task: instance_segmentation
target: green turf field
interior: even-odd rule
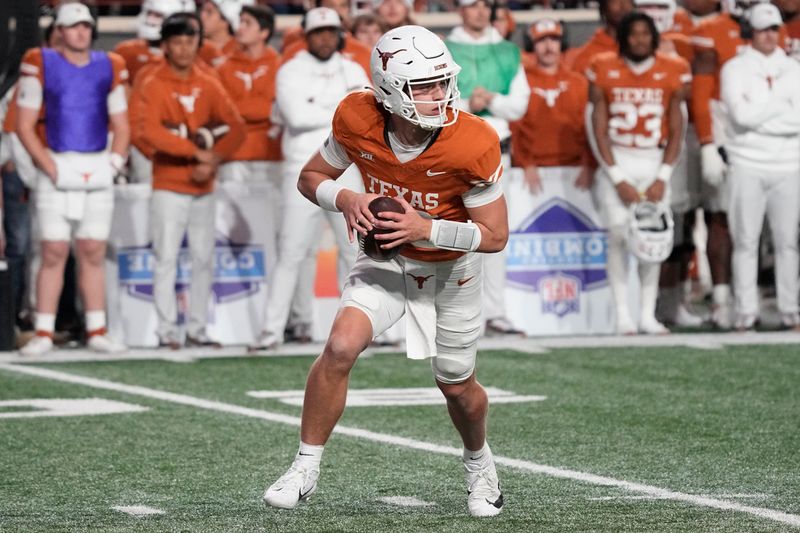
[[[493,405],[490,417],[490,438],[507,504],[498,518],[478,520],[467,516],[465,486],[457,450],[460,445],[442,404],[406,406],[350,406],[326,450],[319,489],[310,502],[290,512],[264,508],[259,498],[265,486],[284,472],[296,452],[300,407],[272,398],[255,398],[246,392],[301,390],[311,357],[205,359],[192,362],[132,361],[26,365],[22,368],[55,370],[49,377],[18,371],[22,365],[0,364],[0,400],[102,398],[148,408],[130,413],[20,418],[3,416],[29,409],[0,402],[0,531],[239,531],[314,532],[643,531],[800,531],[800,348],[789,346],[731,346],[721,350],[678,348],[559,349],[540,356],[508,351],[480,352],[478,376],[482,384],[520,395],[545,396],[543,400]],[[378,355],[360,360],[352,376],[351,389],[433,387],[429,365],[394,355]],[[147,506],[164,514],[132,517],[113,506]],[[381,498],[413,497],[419,506],[402,506]],[[72,375],[96,381],[69,382]]]

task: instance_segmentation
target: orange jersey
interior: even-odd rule
[[[114,52],[120,55],[125,61],[132,85],[134,83],[136,76],[143,67],[153,62],[163,61],[163,54],[159,48],[152,48],[146,40],[142,39],[130,39],[119,43],[114,49]]]
[[[44,61],[41,48],[35,48],[27,51],[22,59],[20,67],[20,75],[35,77],[44,89],[45,85]],[[123,58],[115,53],[111,52],[107,52],[108,57],[112,68],[112,81],[109,90],[109,94],[120,85],[127,83],[129,75]],[[37,132],[41,141],[44,146],[48,147],[45,131],[44,124],[46,120],[47,111],[43,100],[42,107],[39,111],[40,123],[41,127],[37,128]]]
[[[785,26],[790,44],[787,54],[796,59],[800,60],[800,17],[785,23]]]
[[[241,51],[234,52],[224,63],[217,67],[221,82],[232,98],[247,126],[247,134],[245,140],[228,159],[237,161],[276,161],[281,159],[280,139],[272,139],[267,135],[271,127],[270,116],[275,93],[276,74],[280,63],[280,55],[269,46],[261,58],[254,60]]]
[[[527,111],[523,118],[510,124],[512,135],[511,155],[515,166],[525,167],[530,165],[545,166],[578,166],[582,164],[587,151],[584,113],[588,98],[588,82],[584,76],[562,67],[552,76],[534,67],[526,71],[528,83],[531,89],[531,94]]]
[[[16,131],[16,127],[18,108],[16,101],[17,94],[17,88],[14,87],[12,96],[8,102],[8,107],[2,125],[2,131],[5,133],[13,133]]]
[[[148,146],[155,147],[153,159],[153,189],[170,190],[178,193],[200,195],[213,191],[213,180],[201,183],[191,180],[191,174],[195,161],[193,157],[197,149],[193,142],[170,131],[169,127],[184,124],[190,134],[203,126],[214,123],[228,124],[231,130],[214,145],[213,151],[223,158],[228,157],[245,138],[245,126],[235,106],[217,78],[196,67],[192,68],[187,78],[180,78],[167,63],[162,63],[134,88],[138,109],[135,113],[136,121],[132,128],[132,136]]]
[[[461,195],[478,186],[498,182],[503,171],[498,136],[488,123],[466,112],[460,113],[455,124],[437,130],[435,139],[418,157],[405,163],[400,163],[388,143],[387,114],[371,92],[361,91],[349,95],[343,99],[336,111],[332,123],[332,134],[346,151],[350,159],[360,170],[366,191],[381,195],[394,196],[401,195],[414,208],[433,218],[462,222],[467,222],[469,216]],[[459,252],[406,245],[401,254],[412,259],[436,262],[454,260],[463,254]]]
[[[209,42],[204,40],[203,43],[198,51],[198,57],[209,66],[213,68],[225,60],[225,55],[224,51],[218,48]],[[236,42],[232,38],[226,46],[227,47],[230,42],[234,42],[234,47]]]
[[[281,45],[281,50],[284,54],[288,48],[292,46],[296,43],[304,40],[304,32],[302,27],[298,26],[285,29],[283,35],[283,39]]]
[[[348,35],[345,38],[345,44],[341,51],[343,56],[357,63],[363,68],[367,75],[368,79],[371,79],[370,60],[371,50],[352,36]],[[306,40],[304,38],[297,41],[284,49],[281,62],[285,63],[295,56],[299,51],[308,49]]]
[[[671,30],[660,35],[662,44],[660,51],[666,53],[665,44],[666,44],[673,49],[671,51],[687,61],[691,65],[694,58],[694,47],[692,46],[691,39],[685,34]]]
[[[565,63],[574,71],[584,76],[587,69],[591,63],[594,57],[601,53],[610,52],[616,52],[618,48],[616,40],[608,34],[604,28],[598,28],[588,42],[579,48],[568,50],[565,56]]]
[[[675,12],[672,29],[670,28],[669,32],[682,34],[686,36],[690,36],[695,25],[690,13],[682,7],[678,7]]]
[[[714,51],[716,58],[716,71],[712,74],[706,74],[698,75],[692,88],[691,107],[699,139],[702,144],[713,142],[712,120],[710,106],[711,99],[720,100],[719,75],[724,64],[739,53],[748,43],[741,35],[741,26],[734,17],[727,13],[721,13],[703,20],[696,25],[691,36],[691,42],[695,50],[695,55],[708,51]],[[786,29],[782,25],[779,36],[779,42],[786,50],[791,45]]]
[[[589,78],[603,93],[609,109],[609,137],[612,144],[617,146],[649,149],[658,148],[667,141],[665,123],[670,101],[674,93],[691,81],[691,72],[689,64],[683,58],[656,53],[654,65],[640,74],[636,74],[618,54],[608,53],[595,58],[588,72]]]

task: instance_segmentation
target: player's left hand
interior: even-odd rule
[[[662,200],[664,196],[665,190],[665,182],[657,178],[647,189],[645,192],[645,197],[648,201],[656,203]]]
[[[423,218],[403,197],[398,195],[394,198],[402,205],[405,213],[383,212],[378,214],[380,218],[375,221],[375,227],[390,230],[394,230],[387,233],[376,233],[375,238],[379,241],[386,241],[385,244],[381,244],[381,248],[388,250],[410,242],[429,239],[431,230],[431,223],[430,219]]]
[[[588,166],[583,166],[580,171],[574,183],[575,187],[580,190],[588,190],[592,187],[594,179],[594,171]]]
[[[197,163],[192,170],[191,177],[192,181],[199,184],[205,183],[213,179],[216,170],[216,166],[206,163]]]

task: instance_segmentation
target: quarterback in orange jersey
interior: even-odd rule
[[[386,33],[372,51],[372,79],[375,93],[357,91],[344,99],[336,112],[330,137],[301,171],[298,188],[310,200],[328,210],[342,212],[350,229],[363,237],[374,228],[389,232],[377,238],[385,252],[402,246],[399,256],[381,263],[361,253],[346,283],[340,308],[324,350],[312,366],[306,385],[298,454],[289,470],[267,489],[263,498],[268,505],[292,509],[316,490],[323,448],[344,409],[350,372],[359,354],[378,335],[406,314],[408,356],[413,359],[430,358],[435,380],[446,399],[450,416],[463,441],[469,513],[479,518],[499,514],[504,503],[486,433],[487,395],[475,376],[476,344],[481,325],[481,258],[474,252],[495,253],[505,246],[508,236],[506,204],[498,182],[502,173],[499,140],[492,127],[473,115],[459,112],[451,106],[459,97],[456,80],[459,69],[440,37],[420,26],[402,26]],[[351,163],[360,169],[367,192],[359,194],[342,187],[336,180]],[[369,210],[370,201],[382,195],[394,197],[402,205],[404,213],[380,213],[380,221]]]
[[[683,59],[658,53],[659,35],[653,19],[644,13],[632,12],[623,19],[618,31],[619,54],[609,53],[596,57],[588,72],[591,83],[590,98],[593,107],[590,126],[597,158],[603,164],[596,182],[600,210],[609,233],[608,278],[615,303],[617,334],[635,334],[637,329],[628,308],[627,281],[628,250],[636,256],[641,287],[638,332],[660,335],[669,331],[655,318],[660,263],[671,253],[672,235],[671,214],[669,210],[670,178],[682,146],[685,121],[681,107],[687,95],[691,76],[689,64]],[[653,225],[646,240],[641,239],[638,230],[643,221]]]
[[[565,55],[565,63],[576,72],[584,74],[594,57],[600,53],[617,51],[617,45],[616,36],[617,28],[623,16],[633,9],[633,0],[600,0],[599,5],[600,18],[605,26],[597,29],[588,42],[579,48],[569,50]]]
[[[588,97],[588,83],[585,77],[564,67],[561,61],[561,42],[563,35],[563,26],[553,19],[542,19],[530,25],[529,34],[533,47],[533,65],[525,69],[531,93],[527,111],[521,120],[511,123],[512,139],[511,153],[513,166],[524,169],[525,181],[533,194],[537,194],[545,187],[557,187],[553,194],[559,195],[563,188],[573,185],[586,190],[591,186],[592,170],[589,165],[589,153],[585,130],[584,115]]]

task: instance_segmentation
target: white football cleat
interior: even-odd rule
[[[501,512],[503,504],[503,495],[500,489],[498,478],[493,460],[492,459],[487,466],[476,472],[471,472],[465,468],[468,491],[468,508],[472,517],[489,517],[498,515]]]
[[[621,317],[617,319],[615,330],[615,335],[628,336],[637,335],[637,329],[635,323],[628,317]]]
[[[282,341],[274,334],[264,332],[266,333],[261,333],[254,343],[248,345],[247,350],[248,353],[252,353],[264,351],[273,350],[279,347]]]
[[[309,469],[295,461],[286,473],[270,486],[266,490],[262,498],[265,504],[273,507],[285,509],[293,509],[299,502],[307,500],[317,489],[317,482],[320,473],[318,469]]]
[[[653,335],[665,335],[670,334],[670,330],[665,326],[654,318],[649,318],[641,321],[639,328],[639,332],[644,334]]]
[[[702,317],[694,314],[682,303],[678,305],[674,320],[674,325],[682,327],[701,327],[704,321]]]
[[[727,304],[714,304],[712,306],[711,321],[714,326],[722,330],[729,330],[733,327],[732,308]]]
[[[127,351],[128,347],[105,334],[97,334],[89,337],[87,341],[87,347],[93,351],[100,353],[113,354],[121,353]]]
[[[20,354],[27,356],[35,356],[42,355],[49,352],[53,349],[53,342],[51,337],[42,335],[34,335],[20,350]]]

